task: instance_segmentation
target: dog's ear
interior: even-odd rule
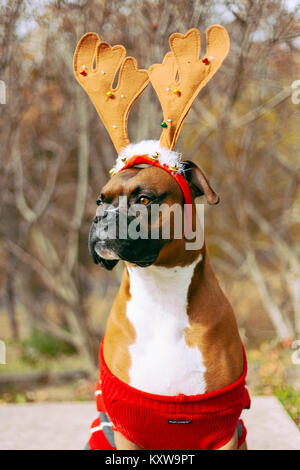
[[[218,195],[212,188],[208,180],[202,170],[194,163],[190,161],[184,161],[184,171],[183,169],[184,176],[189,184],[193,197],[197,197],[200,196],[205,195],[208,204],[214,205],[219,203],[220,199]]]

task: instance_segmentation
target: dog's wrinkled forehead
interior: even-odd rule
[[[111,203],[117,202],[117,199],[121,196],[131,197],[132,196],[144,193],[150,193],[155,196],[159,196],[164,193],[169,199],[178,202],[183,202],[183,196],[179,186],[173,178],[166,172],[158,168],[151,166],[144,168],[137,168],[133,167],[122,171],[109,180],[103,188],[101,192],[106,202]]]

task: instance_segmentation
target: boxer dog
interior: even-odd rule
[[[177,33],[170,37],[171,53],[167,54],[162,64],[153,65],[148,71],[138,70],[133,58],[125,58],[122,46],[111,47],[101,41],[95,33],[87,33],[78,44],[74,58],[74,68],[76,77],[92,99],[111,136],[119,155],[111,178],[101,191],[97,200],[98,209],[89,234],[89,249],[94,262],[111,271],[121,259],[125,265],[121,286],[112,307],[100,349],[100,375],[96,393],[99,416],[92,424],[89,448],[137,450],[142,449],[246,449],[246,429],[239,418],[243,409],[251,405],[245,382],[246,372],[246,358],[231,305],[222,291],[212,268],[205,243],[190,250],[187,244],[191,232],[195,238],[204,229],[198,221],[195,199],[203,195],[209,204],[217,204],[219,199],[203,172],[197,165],[189,161],[184,162],[173,148],[184,118],[195,96],[220,66],[228,51],[229,41],[226,31],[216,24],[207,31],[207,52],[204,59],[198,60],[200,33],[194,28],[184,36]],[[144,141],[137,144],[129,144],[124,128],[130,106],[148,83],[149,77],[160,99],[164,112],[163,133],[160,141]],[[147,236],[130,235],[128,228],[136,220]],[[118,87],[112,89],[112,78],[121,64]],[[182,209],[179,219],[167,210],[174,207]],[[166,220],[170,224],[169,236],[164,237]],[[153,218],[152,211],[155,206],[161,209]],[[176,236],[179,221],[181,236]],[[140,209],[142,216],[138,218],[136,209]],[[122,228],[126,221],[126,234]],[[154,228],[157,236],[151,237]],[[180,78],[176,80],[177,70]]]

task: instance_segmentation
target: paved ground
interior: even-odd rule
[[[95,403],[77,403],[50,403],[15,405],[0,405],[0,449],[36,449],[45,450],[64,449],[68,450],[75,449],[83,449],[89,434],[89,425],[95,414]],[[295,424],[289,417],[275,397],[253,397],[252,402],[252,407],[250,411],[245,411],[243,416],[248,429],[248,445],[249,449],[269,450],[267,449],[300,450],[300,432]]]

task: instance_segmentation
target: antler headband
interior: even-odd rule
[[[96,33],[87,33],[79,41],[74,56],[74,72],[78,81],[90,97],[109,134],[118,153],[117,167],[112,170],[112,175],[124,169],[141,163],[152,164],[169,172],[176,180],[182,190],[186,204],[190,204],[192,200],[188,186],[182,174],[178,154],[172,151],[180,132],[184,120],[193,102],[200,91],[214,75],[228,54],[230,43],[227,31],[221,25],[213,25],[206,32],[206,55],[199,60],[201,45],[201,34],[197,29],[193,28],[184,35],[177,33],[172,34],[169,39],[171,51],[166,54],[162,63],[151,66],[148,71],[138,69],[136,61],[133,57],[126,57],[126,49],[120,45],[112,47],[107,43],[101,41]],[[148,84],[150,80],[157,94],[162,107],[164,119],[161,125],[163,129],[160,141],[160,152],[155,152],[148,154],[144,151],[127,155],[126,151],[130,142],[127,133],[127,121],[129,112],[132,105]],[[120,68],[118,84],[113,88],[114,79]]]
[[[172,150],[174,147],[184,120],[193,102],[200,91],[214,75],[228,54],[230,43],[227,31],[221,25],[213,25],[206,32],[206,53],[203,59],[199,59],[201,44],[201,33],[195,28],[191,29],[184,35],[177,33],[172,34],[169,39],[171,51],[166,54],[162,64],[151,65],[149,71],[139,70],[135,59],[131,57],[126,57],[126,49],[120,45],[112,47],[107,42],[102,42],[96,33],[87,33],[82,37],[77,46],[74,56],[74,72],[78,81],[88,94],[107,130],[118,153],[130,143],[127,134],[127,118],[132,105],[148,84],[150,80],[157,94],[163,110],[164,120],[161,124],[163,129],[160,141],[162,146]],[[120,74],[117,87],[113,89],[113,81],[120,67]]]
[[[87,33],[80,40],[75,51],[73,63],[75,76],[80,84],[85,90],[94,104],[97,111],[107,130],[118,153],[130,143],[127,134],[127,121],[130,108],[134,102],[148,84],[149,79],[147,70],[138,70],[136,60],[130,56],[125,58],[126,52],[124,47],[120,45],[112,47],[107,42],[102,42],[96,33]],[[119,79],[117,87],[113,90],[113,81],[120,67]]]
[[[206,39],[206,53],[204,59],[199,59],[201,47],[201,35],[199,31],[194,28],[190,30],[184,35],[177,33],[172,34],[169,39],[170,48],[172,52],[168,52],[165,56],[162,64],[158,64],[152,65],[149,69],[149,74],[151,82],[159,98],[164,113],[163,130],[160,141],[162,146],[166,147],[172,150],[174,147],[184,120],[192,104],[200,91],[213,76],[221,65],[228,53],[230,45],[229,37],[227,32],[222,26],[216,25],[211,27],[207,30]],[[178,80],[175,78],[179,76]]]

